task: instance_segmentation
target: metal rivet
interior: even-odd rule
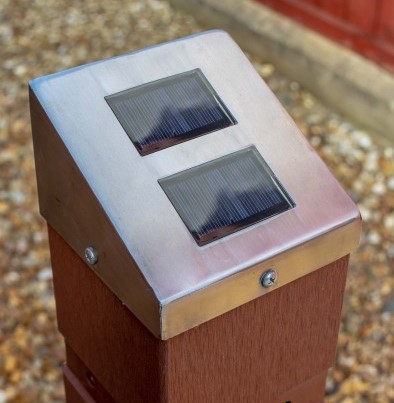
[[[277,281],[278,275],[277,271],[273,269],[268,269],[261,277],[260,282],[263,287],[268,288],[274,285]]]
[[[95,378],[92,373],[88,371],[87,373],[86,371],[86,375],[89,386],[92,386],[90,387],[94,388],[96,384],[96,382]]]
[[[85,248],[85,258],[87,262],[91,265],[93,265],[97,263],[98,259],[98,255],[96,250],[91,246]]]

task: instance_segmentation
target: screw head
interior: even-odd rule
[[[265,288],[269,288],[274,285],[277,281],[278,275],[277,271],[273,269],[269,269],[262,275],[260,281],[261,285]]]
[[[85,248],[85,259],[86,260],[88,264],[93,265],[97,263],[98,259],[98,255],[96,250],[91,246]]]

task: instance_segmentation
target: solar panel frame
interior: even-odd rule
[[[284,212],[297,206],[294,201],[254,146],[250,146],[246,148],[158,180],[160,185],[198,245],[201,246]]]
[[[236,120],[199,68],[143,84],[105,97],[105,99],[123,128],[141,155],[146,155],[174,145],[236,124]]]

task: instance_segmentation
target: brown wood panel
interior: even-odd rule
[[[163,359],[165,345],[157,339],[144,327],[103,283],[98,277],[63,240],[55,231],[49,228],[49,232],[52,266],[54,274],[54,286],[58,323],[59,329],[65,337],[68,344],[113,398],[119,402],[129,402],[132,396],[134,402],[159,402],[158,398],[162,389]]]
[[[115,401],[95,376],[91,373],[90,369],[86,366],[78,356],[66,342],[66,358],[67,364],[63,367],[64,376],[68,379],[70,383],[74,384],[74,388],[77,390],[79,395],[84,396],[90,395],[88,396],[95,401],[98,401],[102,403],[115,403]],[[76,378],[78,382],[75,381]]]
[[[347,8],[345,18],[351,24],[361,29],[360,35],[365,36],[369,36],[374,31],[377,15],[377,7],[375,2],[370,0],[347,0]]]
[[[347,1],[341,0],[320,0],[318,4],[319,8],[323,9],[329,14],[337,17],[341,19],[344,19],[346,10]]]
[[[347,5],[344,7],[343,16],[341,17],[328,12],[325,8],[318,3],[312,4],[308,1],[298,0],[257,0],[261,2],[299,22],[336,40],[346,40],[361,33],[360,29],[347,21]]]
[[[327,371],[324,372],[312,378],[290,391],[285,393],[277,399],[277,402],[304,403],[324,403],[323,397],[325,393],[325,386],[327,374]]]
[[[352,49],[382,65],[393,72],[394,69],[394,1],[390,0],[343,0],[343,16],[339,12],[339,8],[334,11],[337,1],[321,0],[316,1],[306,0],[256,0],[318,32]]]
[[[94,403],[96,402],[88,392],[83,387],[76,376],[71,372],[67,366],[64,366],[63,371],[63,376],[64,380],[65,388],[66,399],[67,403]]]
[[[280,394],[291,389],[331,366],[334,362],[342,302],[342,298],[346,275],[347,258],[325,267],[217,318],[195,329],[180,335],[168,342],[167,378],[176,379],[177,383],[167,382],[169,402],[181,402],[178,385],[188,385],[187,397],[182,398],[184,403],[201,402],[218,402],[224,395],[227,403],[263,401],[267,402],[276,401]]]
[[[381,6],[379,16],[379,27],[378,32],[379,36],[386,42],[392,46],[394,46],[394,0],[381,0]]]
[[[312,395],[314,400],[323,399],[322,383],[311,379],[325,372],[334,361],[348,261],[346,257],[187,332],[166,341],[157,340],[108,289],[89,267],[73,251],[55,231],[49,228],[49,233],[59,328],[65,337],[69,347],[67,352],[70,367],[81,383],[86,385],[86,372],[90,374],[99,387],[90,392],[97,402],[106,401],[110,395],[116,402],[151,403],[216,403],[222,401],[227,403],[254,402],[276,403],[283,398],[289,400],[295,393],[304,394],[303,402],[308,402]],[[105,388],[105,392],[100,393],[100,388]]]

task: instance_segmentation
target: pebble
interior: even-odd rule
[[[28,108],[27,82],[32,78],[194,33],[203,29],[189,14],[176,10],[165,1],[151,0],[123,0],[115,1],[93,0],[36,0],[33,8],[28,0],[4,1],[1,9],[0,39],[4,45],[0,47],[1,64],[0,77],[0,110],[3,111],[0,121],[0,402],[64,402],[64,392],[61,365],[64,360],[64,342],[57,328],[45,221],[39,216]],[[327,403],[371,402],[388,403],[394,402],[394,332],[392,298],[394,287],[394,146],[382,145],[368,132],[327,107],[299,84],[281,75],[272,63],[249,56],[255,67],[294,119],[312,145],[360,207],[363,218],[363,240],[359,248],[352,254],[346,289],[341,330],[339,335],[336,366],[329,372],[327,383]]]
[[[375,382],[378,380],[379,374],[379,373],[376,367],[372,365],[364,364],[359,367],[358,370],[359,373],[364,380],[371,382]]]
[[[275,70],[275,67],[271,64],[262,64],[258,70],[258,71],[263,78],[267,78],[271,76]]]
[[[300,89],[300,84],[297,82],[292,82],[291,81],[290,86],[291,91],[298,92]]]
[[[9,204],[3,201],[0,201],[0,214],[4,214],[3,215],[7,213],[8,212],[10,207]]]
[[[368,234],[367,239],[368,242],[373,245],[377,245],[381,242],[381,238],[380,234],[376,231],[373,231]]]
[[[372,216],[371,211],[367,208],[360,204],[359,207],[359,208],[363,221],[367,222],[370,221],[370,220]]]
[[[378,167],[378,161],[376,157],[372,156],[367,156],[367,157],[364,164],[366,171],[373,172],[377,171]]]
[[[394,311],[394,300],[393,300],[386,302],[386,303],[383,308],[383,312],[385,313],[389,312],[387,313],[393,313]]]
[[[351,368],[355,363],[356,362],[355,357],[350,356],[346,356],[348,357],[341,355],[338,359],[338,363],[343,366]]]
[[[6,273],[3,278],[3,279],[6,284],[10,284],[15,283],[19,281],[21,277],[19,273],[14,271],[12,271],[7,273]]]
[[[393,229],[394,227],[394,214],[393,214],[386,216],[384,219],[384,226],[388,229]]]
[[[52,269],[49,267],[39,271],[37,277],[39,281],[44,281],[51,280],[53,276],[52,275]]]
[[[360,131],[357,130],[353,132],[353,136],[356,140],[357,144],[362,148],[366,150],[369,150],[373,143],[372,142],[371,138],[367,133]]]
[[[387,180],[387,185],[388,189],[393,190],[394,190],[394,177],[389,177]]]
[[[381,313],[381,317],[382,321],[388,323],[389,326],[392,319],[392,313],[388,311]]]
[[[389,258],[394,258],[394,245],[390,246],[387,250],[387,254]]]
[[[365,188],[365,183],[361,180],[355,180],[352,185],[353,190],[357,192],[358,194],[362,194],[364,192]],[[365,210],[367,210],[366,208]]]
[[[352,375],[342,383],[340,388],[341,392],[345,395],[354,396],[358,394],[366,392],[368,389],[368,384],[357,375]],[[354,401],[352,400],[348,400],[352,402]]]
[[[377,195],[384,195],[386,192],[386,188],[384,184],[385,183],[380,182],[376,182],[372,187],[372,192]]]
[[[320,146],[320,145],[322,141],[323,140],[319,137],[315,136],[310,139],[310,141],[311,145],[316,148],[316,147]]]
[[[12,356],[13,355],[8,355],[5,359],[4,367],[4,371],[7,373],[10,373],[15,370],[17,363],[16,357]]]
[[[386,147],[385,149],[384,147],[383,154],[386,159],[391,159],[391,161],[394,157],[394,148],[392,147]]]

